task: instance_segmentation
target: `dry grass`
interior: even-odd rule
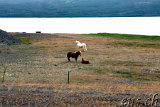
[[[88,36],[84,35],[68,34],[56,34],[62,38],[54,38],[54,36],[48,39],[36,39],[25,37],[25,40],[23,36],[19,38],[23,38],[25,41],[25,43],[18,47],[14,46],[9,47],[11,48],[13,47],[16,51],[21,53],[22,54],[34,55],[32,59],[23,58],[19,59],[23,62],[21,64],[13,63],[9,63],[11,70],[7,72],[15,71],[13,70],[18,71],[17,70],[21,73],[29,72],[30,75],[25,75],[25,78],[29,78],[33,73],[33,79],[35,78],[34,73],[36,76],[37,72],[41,78],[41,75],[43,79],[39,78],[39,80],[43,80],[46,77],[51,79],[51,83],[55,80],[51,78],[55,75],[61,76],[63,77],[68,71],[72,71],[71,75],[83,76],[91,74],[91,77],[94,71],[94,74],[96,70],[104,71],[108,70],[117,71],[122,71],[144,73],[149,73],[145,71],[145,70],[156,72],[160,69],[159,66],[159,56],[160,52],[159,48],[141,47],[129,46],[129,47],[124,45],[118,44],[116,43],[127,43],[127,41],[125,40],[120,40],[109,38],[105,38]],[[83,52],[77,63],[76,63],[73,58],[71,63],[68,63],[66,57],[66,53],[69,51],[74,51],[79,50],[74,43],[76,39],[81,41],[87,43],[88,52]],[[90,60],[91,64],[89,65],[81,65],[80,61],[82,57],[87,58],[85,59]],[[26,44],[26,41],[28,41],[31,44]],[[101,75],[105,73],[103,73],[98,73],[98,75]],[[144,43],[140,41],[139,44],[144,44]],[[19,77],[21,81],[21,76],[19,76]],[[13,78],[17,81],[17,78]],[[63,38],[65,37],[70,37],[68,38]],[[113,72],[109,72],[112,73],[115,75]],[[47,80],[48,83],[50,80]]]
[[[7,68],[6,76],[5,81],[2,85],[7,86],[22,86],[45,87],[54,87],[62,89],[66,89],[68,88],[72,89],[70,93],[77,88],[81,91],[81,89],[103,90],[104,93],[113,93],[112,90],[114,89],[121,93],[125,92],[126,90],[130,90],[131,92],[144,91],[160,92],[159,86],[160,82],[160,48],[156,46],[144,46],[141,44],[153,44],[153,42],[147,41],[144,42],[140,41],[134,41],[120,40],[112,38],[97,37],[89,35],[63,34],[55,34],[51,37],[46,39],[37,39],[31,38],[21,35],[17,37],[22,38],[26,41],[20,45],[11,45],[7,51],[5,48],[0,48],[1,52],[0,55],[1,59]],[[77,62],[72,58],[70,63],[67,61],[66,54],[69,51],[75,51],[79,50],[75,44],[75,40],[78,40],[87,44],[88,51],[82,53]],[[80,63],[82,57],[90,61],[92,63],[87,65]],[[70,70],[70,85],[67,84],[67,74]],[[4,69],[0,68],[0,74],[1,76]],[[133,43],[139,44],[135,46]],[[132,44],[128,46],[129,42]]]

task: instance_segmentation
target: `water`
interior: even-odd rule
[[[160,35],[160,29],[159,31],[160,21],[160,17],[106,17],[103,17],[99,18],[0,18],[0,29],[4,30],[8,32],[20,32],[35,33],[36,31],[40,31],[43,33],[74,33],[79,34],[92,33],[100,33],[104,32],[109,33],[135,34],[146,35]]]

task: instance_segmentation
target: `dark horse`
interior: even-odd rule
[[[76,51],[78,52],[68,52],[67,55],[68,61],[70,61],[70,57],[75,58],[76,62],[77,61],[79,54],[81,57],[81,51]]]
[[[82,59],[81,63],[84,64],[89,64],[91,63],[83,58]]]

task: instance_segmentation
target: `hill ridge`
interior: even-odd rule
[[[7,32],[0,29],[0,43],[6,44],[9,45],[14,44],[18,44],[22,42],[21,40],[12,35],[7,33]]]

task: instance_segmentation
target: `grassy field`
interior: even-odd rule
[[[106,33],[82,35],[74,34],[30,34],[11,33],[23,41],[23,43],[19,45],[11,45],[9,46],[1,44],[0,47],[0,60],[1,64],[0,71],[0,81],[2,81],[5,68],[6,70],[4,81],[0,86],[0,90],[5,91],[2,87],[6,87],[7,92],[10,92],[13,97],[3,96],[7,99],[13,104],[12,98],[16,96],[17,98],[21,97],[27,99],[26,97],[15,94],[17,91],[9,91],[13,89],[23,92],[27,91],[38,99],[32,99],[39,104],[46,104],[42,102],[40,103],[37,102],[39,101],[38,96],[35,90],[40,87],[45,88],[52,88],[52,91],[47,91],[47,89],[42,89],[40,93],[46,96],[46,92],[50,92],[49,98],[48,103],[51,106],[55,105],[55,103],[49,101],[57,101],[56,105],[60,106],[77,105],[82,104],[82,106],[86,106],[87,102],[86,101],[87,99],[89,103],[88,106],[98,105],[105,106],[120,106],[123,98],[147,98],[150,94],[159,93],[160,91],[159,84],[160,86],[160,37],[156,36],[129,35],[125,34],[110,34]],[[78,40],[87,44],[88,51],[82,51],[82,56],[79,57],[77,62],[72,58],[70,63],[67,61],[66,54],[67,52],[81,50],[77,48],[74,42]],[[92,63],[87,65],[81,63],[82,57],[88,60]],[[70,73],[70,84],[67,83],[68,70]],[[57,92],[56,96],[51,92]],[[22,87],[27,87],[27,89],[22,89]],[[61,100],[55,100],[63,97]],[[3,101],[1,96],[0,101]],[[68,95],[73,97],[68,97]],[[99,100],[102,98],[104,100]],[[43,99],[46,100],[47,98]],[[20,105],[19,103],[16,104]]]
[[[114,33],[116,34],[112,33],[113,34],[109,33],[99,33],[95,34],[87,34],[89,35],[93,35],[98,36],[111,38],[120,39],[132,40],[145,41],[160,41],[160,36],[154,36],[140,35],[126,34],[118,34]]]

